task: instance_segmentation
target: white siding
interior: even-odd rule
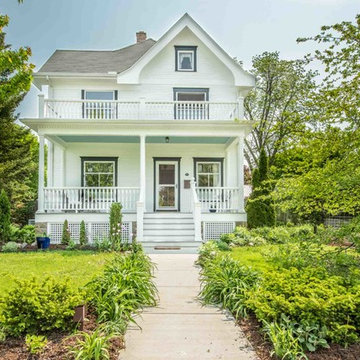
[[[118,186],[123,187],[135,187],[140,186],[139,179],[140,158],[139,151],[139,144],[123,144],[93,143],[70,143],[66,149],[65,174],[63,174],[61,161],[55,161],[54,166],[54,186],[62,186],[60,180],[64,176],[66,180],[64,186],[81,186],[81,156],[114,157],[118,157]],[[146,211],[153,211],[154,173],[153,157],[181,157],[180,168],[180,183],[179,185],[181,196],[180,202],[181,206],[181,211],[186,212],[190,211],[189,198],[190,194],[188,189],[184,189],[184,180],[190,180],[194,175],[194,168],[193,157],[225,157],[225,145],[176,144],[146,144]],[[61,151],[59,147],[55,147],[56,152]],[[236,162],[231,166],[235,168]],[[187,172],[190,176],[184,176]]]

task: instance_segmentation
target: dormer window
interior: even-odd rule
[[[196,62],[197,64],[196,53],[197,47],[195,46],[175,46],[175,70],[178,71],[191,72],[195,72],[196,70]]]

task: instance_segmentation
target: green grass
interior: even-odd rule
[[[99,274],[103,268],[106,262],[115,256],[111,253],[101,253],[89,251],[53,251],[49,252],[6,253],[0,253],[0,295],[12,288],[15,279],[28,279],[34,276],[39,277],[53,276],[56,278],[63,279],[67,277],[71,279],[71,284],[76,288],[85,285],[95,275]]]
[[[264,245],[262,246],[246,246],[233,248],[231,252],[231,257],[238,261],[243,265],[251,266],[253,269],[263,271],[268,270],[274,266],[266,260],[264,255],[276,249],[279,245]]]

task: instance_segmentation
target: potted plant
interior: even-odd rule
[[[36,238],[37,244],[38,249],[48,249],[50,246],[50,237],[44,232],[41,236],[37,236]]]

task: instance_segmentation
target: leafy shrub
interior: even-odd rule
[[[100,238],[102,239],[96,238],[95,241],[95,247],[97,251],[104,252],[108,252],[112,250],[112,244],[109,238]]]
[[[75,360],[109,360],[109,340],[114,336],[111,334],[106,334],[99,326],[95,331],[91,333],[83,332],[78,333],[77,343],[71,350],[71,354],[74,356]]]
[[[248,225],[251,229],[264,226],[273,226],[275,223],[275,216],[274,209],[272,205],[266,202],[260,197],[249,198],[246,205],[247,221]]]
[[[85,223],[83,219],[80,224],[80,232],[79,241],[80,245],[86,245],[88,243],[88,239],[87,237]]]
[[[284,244],[280,246],[267,255],[270,261],[276,265],[288,269],[295,267],[301,269],[308,267],[315,267],[324,269],[331,275],[337,275],[342,277],[346,284],[350,285],[354,285],[360,282],[360,258],[354,254],[336,249],[330,249],[326,248],[318,241],[311,240],[313,241],[302,241],[295,243]]]
[[[26,333],[37,333],[46,332],[52,330],[65,330],[72,327],[72,319],[74,312],[74,307],[82,302],[82,298],[78,291],[74,291],[70,286],[68,281],[58,281],[53,278],[49,277],[43,280],[39,280],[35,278],[28,280],[17,280],[15,288],[10,291],[3,297],[1,309],[2,310],[1,317],[4,328],[10,334],[16,336]]]
[[[0,243],[5,243],[9,241],[10,239],[10,226],[11,222],[10,213],[10,203],[6,193],[4,190],[1,190],[0,195]]]
[[[206,261],[214,259],[216,256],[218,251],[218,247],[215,242],[216,241],[208,241],[200,246],[199,249],[199,256],[197,262],[199,265],[204,266]]]
[[[283,360],[296,360],[301,358],[305,358],[303,351],[301,347],[297,338],[293,336],[293,331],[283,323],[274,321],[270,323],[265,322],[264,330],[273,345],[274,349],[272,352],[272,354]]]
[[[121,246],[122,230],[122,205],[119,203],[113,203],[111,204],[110,213],[110,236],[109,236],[112,246],[113,250],[120,250]]]
[[[215,242],[216,246],[217,246],[218,250],[223,251],[230,251],[230,249],[229,245],[225,242],[221,240],[219,240]]]
[[[5,342],[6,340],[7,335],[6,334],[5,328],[2,326],[0,326],[0,344]]]
[[[157,291],[152,279],[153,265],[148,257],[142,251],[134,253],[130,253],[126,255],[117,256],[113,261],[106,265],[103,274],[96,277],[87,285],[90,302],[94,307],[100,323],[112,321],[127,323],[129,321],[134,321],[134,314],[144,306],[152,306],[156,305]]]
[[[292,321],[300,323],[305,321],[327,327],[329,339],[344,344],[355,341],[357,337],[356,330],[360,325],[360,287],[346,288],[343,279],[337,276],[329,276],[325,269],[311,268],[300,269],[292,268],[279,271],[271,271],[263,275],[263,280],[258,288],[250,290],[246,304],[256,315],[259,320],[269,322],[280,321],[283,314],[290,317]]]
[[[35,226],[31,225],[26,225],[21,228],[21,229],[15,225],[11,225],[10,230],[10,240],[19,243],[24,243],[31,244],[35,242]]]
[[[43,351],[47,344],[47,338],[43,336],[31,335],[27,334],[25,338],[25,342],[28,350],[30,354],[34,355],[38,355],[39,354]]]
[[[66,250],[74,250],[76,248],[76,244],[75,244],[74,240],[70,239],[67,246],[66,245]]]
[[[61,244],[66,245],[68,245],[71,239],[71,235],[68,223],[68,220],[65,220],[63,226],[61,242]]]
[[[245,266],[241,266],[238,262],[232,259],[228,256],[218,256],[211,261],[207,262],[205,267],[203,267],[200,274],[200,278],[202,286],[200,297],[205,304],[216,304],[228,309],[237,317],[246,315],[246,302],[248,290],[254,287],[259,280],[257,272]]]
[[[12,241],[8,242],[4,245],[2,247],[2,251],[5,252],[17,252],[18,250],[18,244],[15,242]]]

